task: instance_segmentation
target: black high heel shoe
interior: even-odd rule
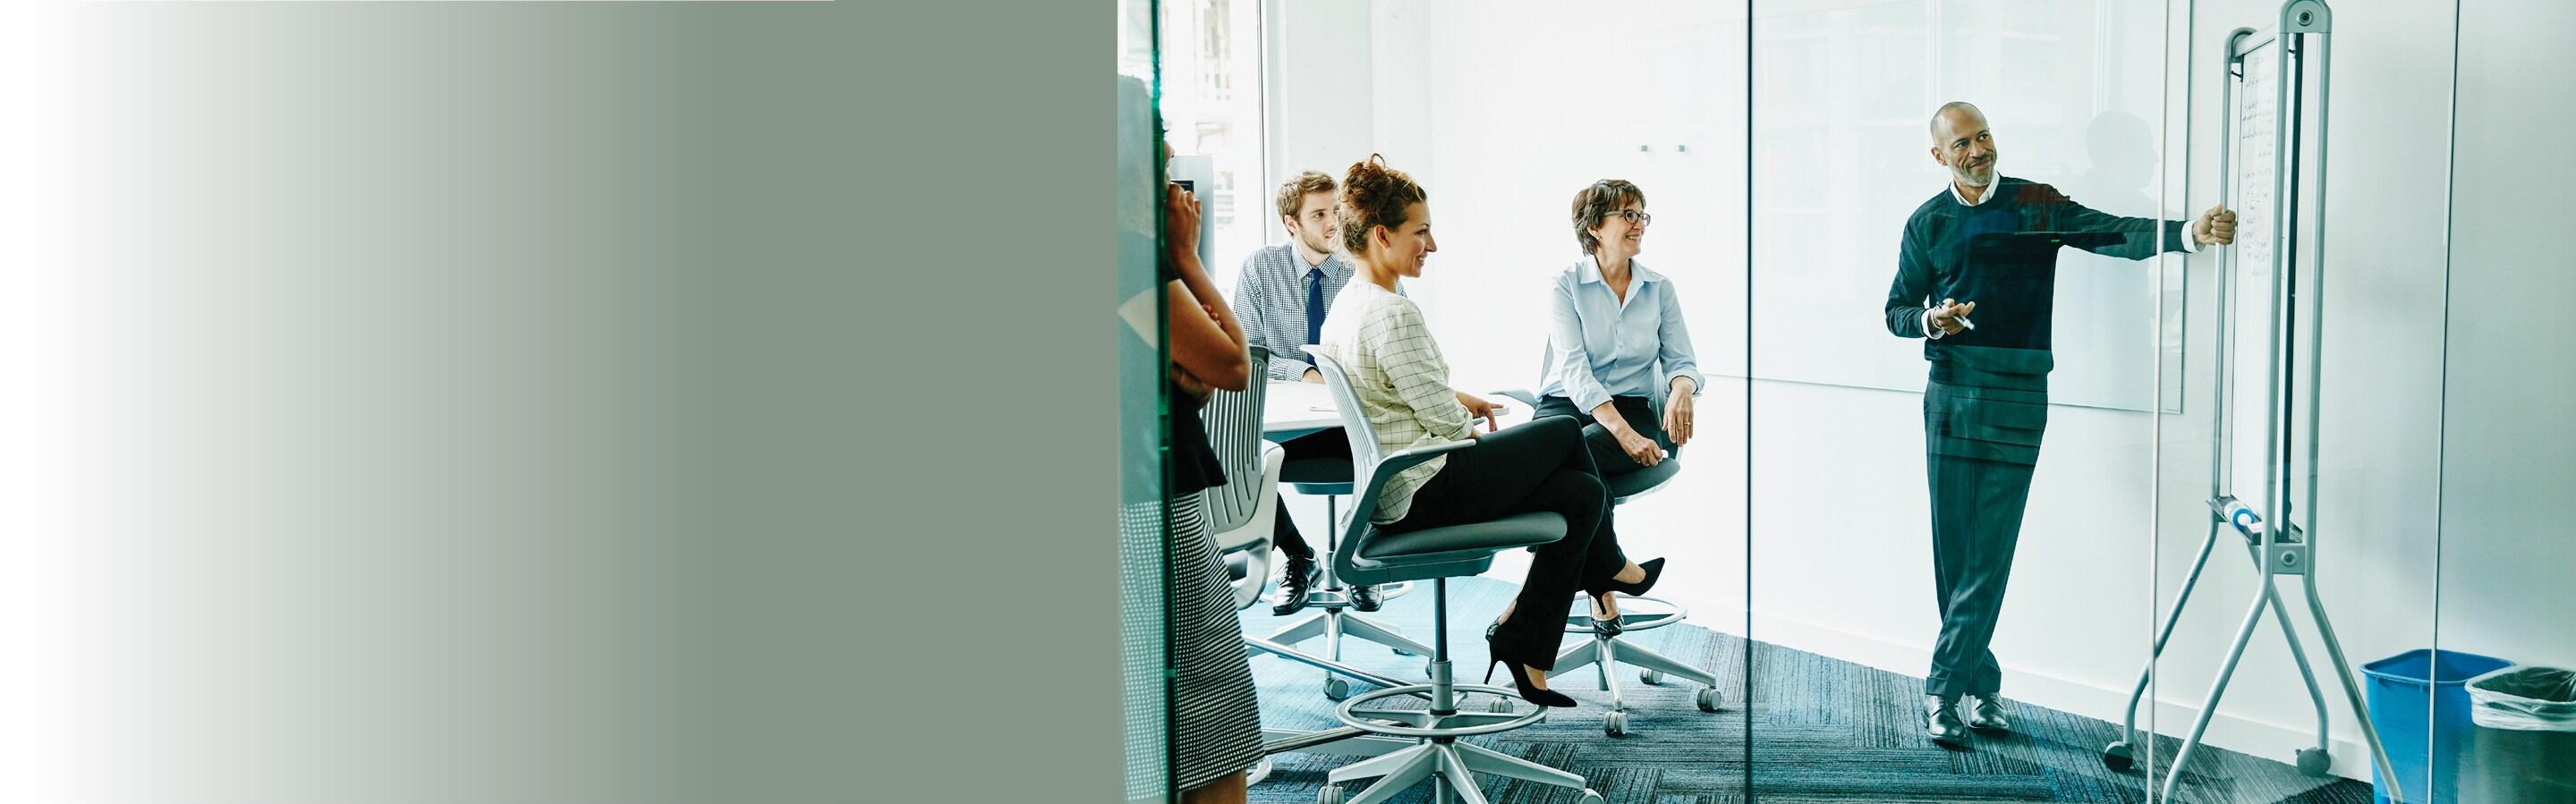
[[[1485,635],[1491,659],[1484,682],[1489,685],[1495,665],[1507,665],[1511,668],[1510,676],[1519,697],[1541,707],[1570,708],[1577,706],[1577,701],[1560,693],[1535,686],[1535,681],[1528,677],[1529,670],[1527,663],[1503,654],[1497,644],[1497,632],[1501,623],[1497,622],[1488,628]]]
[[[1587,607],[1589,611],[1592,628],[1598,636],[1616,636],[1625,630],[1622,616],[1614,615],[1606,619],[1597,616],[1602,607],[1598,606],[1599,596],[1587,595]]]
[[[1613,580],[1607,583],[1604,591],[1613,591],[1627,594],[1631,596],[1641,596],[1653,587],[1658,581],[1665,562],[1665,558],[1659,557],[1639,564],[1645,575],[1640,581],[1633,583],[1624,583]]]

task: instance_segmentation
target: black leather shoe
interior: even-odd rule
[[[2007,731],[2011,729],[2010,717],[2000,700],[1988,695],[1965,696],[1966,722],[1969,727],[1980,730]]]
[[[1961,720],[1957,710],[1959,699],[1927,695],[1924,700],[1927,716],[1926,736],[1939,743],[1950,744],[1964,744],[1969,734],[1966,726]]]
[[[1362,612],[1374,612],[1379,611],[1383,603],[1378,587],[1374,585],[1354,585],[1348,590],[1352,608]]]
[[[1312,556],[1290,556],[1285,561],[1278,587],[1278,601],[1272,609],[1274,616],[1287,616],[1298,612],[1308,605],[1313,585],[1320,577],[1320,569]]]

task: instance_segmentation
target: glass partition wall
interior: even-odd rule
[[[1167,534],[1170,506],[1164,495],[1164,324],[1157,312],[1157,257],[1161,234],[1161,166],[1155,96],[1158,63],[1155,34],[1156,0],[1116,0],[1115,143],[1115,210],[1117,263],[1110,273],[1115,293],[1099,300],[1117,311],[1104,319],[1103,336],[1114,339],[1117,361],[1118,423],[1116,560],[1119,592],[1121,800],[1135,804],[1177,800],[1171,779],[1167,587],[1172,576]]]
[[[2448,39],[2402,32],[2450,31],[2446,7],[2337,18],[2322,3],[1769,0],[1754,10],[1751,472],[1753,790],[1758,800],[2366,801],[2375,766],[2409,780],[2439,766],[2431,678],[2465,672],[2470,657],[2409,652],[2433,647],[2442,327],[2432,306],[2444,279],[2443,226],[2397,220],[2447,191],[2442,171],[2398,168],[2403,150],[2447,142]],[[2407,800],[2457,800],[2438,786]]]
[[[2476,275],[2454,284],[2451,84],[2490,110],[2513,106],[2504,63],[2454,69],[2454,34],[2508,51],[2529,44],[2496,26],[2472,36],[2473,3],[2362,11],[2266,0],[1766,0],[1757,4],[1206,0],[1139,13],[1190,27],[1197,116],[1234,121],[1220,138],[1195,123],[1180,154],[1226,172],[1228,257],[1209,266],[1236,296],[1248,253],[1295,243],[1275,188],[1309,170],[1339,179],[1373,153],[1422,183],[1438,250],[1400,287],[1436,338],[1454,387],[1506,404],[1505,426],[1528,421],[1588,320],[1561,327],[1559,281],[1602,281],[1601,260],[1622,258],[1679,300],[1691,353],[1693,437],[1659,454],[1681,470],[1612,510],[1626,556],[1667,561],[1653,591],[1621,601],[1623,634],[1596,635],[1584,603],[1570,604],[1555,689],[1578,703],[1535,723],[1460,741],[1573,774],[1608,801],[2370,801],[2375,774],[2406,801],[2482,801],[2463,790],[2545,789],[2549,774],[2468,720],[2467,677],[2509,663],[2575,665],[2551,638],[2570,618],[2535,600],[2558,563],[2521,531],[2546,527],[2555,430],[2503,425],[2512,386],[2566,380],[2564,367],[2497,334],[2462,364],[2460,296],[2543,305],[2564,285],[2496,223]],[[1349,697],[1427,677],[1416,643],[1436,634],[1428,588],[1392,587],[1365,613],[1328,577],[1349,619],[1305,627],[1321,605],[1275,617],[1276,586],[1240,615],[1244,633],[1299,652],[1253,651],[1262,724],[1275,749],[1255,772],[1251,801],[1349,800],[1370,780],[1331,778],[1403,744],[1325,739]],[[1507,550],[1479,577],[1451,579],[1446,610],[1453,665],[1481,663],[1475,637],[1526,581],[1531,554]],[[1279,503],[1321,554],[1355,513],[1325,485]],[[1609,179],[1640,240],[1605,252],[1587,233],[1581,194]],[[2457,159],[2494,220],[2512,220],[2509,145]],[[1487,801],[1576,801],[1578,789],[1479,774]],[[2465,475],[2520,499],[2445,484]],[[1392,800],[1439,801],[1427,784]]]
[[[1751,408],[1753,781],[1759,799],[2143,801],[2144,775],[2108,769],[2098,752],[2115,736],[2119,705],[2149,659],[2157,420],[2176,407],[2162,327],[2185,257],[2175,253],[2190,206],[2165,158],[2167,40],[2157,4],[1923,1],[1886,3],[1764,2],[1755,8]]]
[[[2564,33],[2576,29],[2576,5],[2463,1],[2458,12],[2449,268],[2443,294],[2444,370],[2440,383],[2438,604],[2433,647],[2462,655],[2468,668],[2511,662],[2493,675],[2467,680],[2453,703],[2468,710],[2465,718],[2433,712],[2429,734],[2434,800],[2514,803],[2576,800],[2576,695],[2576,597],[2563,592],[2576,569],[2576,493],[2576,424],[2559,412],[2576,392],[2576,365],[2563,346],[2576,336],[2576,321],[2543,311],[2576,301],[2576,280],[2540,233],[2551,231],[2566,207],[2540,193],[2576,180],[2576,162],[2549,150],[2576,122],[2564,104],[2534,104],[2532,97],[2564,97],[2576,88],[2576,50],[2565,46]],[[2434,313],[2407,328],[2424,334]],[[2419,405],[2431,389],[2409,389]]]
[[[2450,271],[2447,275],[2439,469],[2439,596],[2434,647],[2466,656],[2469,667],[2512,661],[2495,675],[2465,680],[2465,717],[2432,715],[2435,768],[2450,764],[2452,801],[2569,801],[2576,794],[2576,656],[2576,596],[2566,593],[2568,575],[2576,575],[2576,539],[2568,539],[2568,524],[2576,521],[2576,423],[2554,412],[2576,393],[2576,366],[2562,346],[2576,336],[2576,322],[2542,310],[2576,300],[2576,274],[2552,267],[2541,236],[2576,212],[2563,194],[2542,191],[2576,181],[2576,162],[2544,150],[2576,133],[2576,112],[2539,98],[2566,98],[2576,84],[2576,50],[2566,47],[2566,31],[2576,31],[2576,4],[2462,2],[2458,11],[2458,95],[2450,200]]]

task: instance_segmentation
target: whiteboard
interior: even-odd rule
[[[2294,229],[2284,231],[2280,219],[2286,205],[2295,208],[2298,188],[2290,187],[2286,198],[2278,197],[2284,126],[2299,125],[2295,99],[2285,115],[2282,105],[2280,36],[2243,53],[2232,107],[2227,203],[2238,212],[2239,226],[2231,258],[2228,309],[2234,337],[2223,343],[2225,380],[2233,386],[2222,434],[2229,452],[2220,490],[2244,500],[2268,520],[2281,521],[2280,501],[2266,498],[2269,483],[2283,471],[2271,462],[2283,443],[2306,444],[2305,434],[2273,428],[2305,427],[2304,415],[2281,415],[2279,394],[2289,395],[2285,410],[2303,414],[2314,387],[2300,380],[2308,376],[2306,335],[2314,330],[2302,311],[2287,308],[2297,296],[2278,284],[2279,256],[2296,256]],[[2288,488],[2292,503],[2304,503],[2306,452],[2295,448],[2286,455],[2294,482]],[[2302,289],[2313,287],[2315,272],[2303,266],[2297,278]],[[2275,380],[2282,367],[2275,354],[2287,354],[2290,373]],[[2292,328],[2281,329],[2284,314],[2296,312]],[[2289,520],[2305,528],[2303,511]]]

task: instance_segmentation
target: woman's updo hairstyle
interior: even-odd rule
[[[1371,229],[1380,225],[1394,231],[1404,224],[1410,204],[1427,202],[1427,193],[1406,173],[1387,166],[1382,155],[1373,154],[1366,160],[1356,162],[1350,167],[1343,182],[1337,213],[1339,232],[1344,245],[1353,256],[1365,253]]]

